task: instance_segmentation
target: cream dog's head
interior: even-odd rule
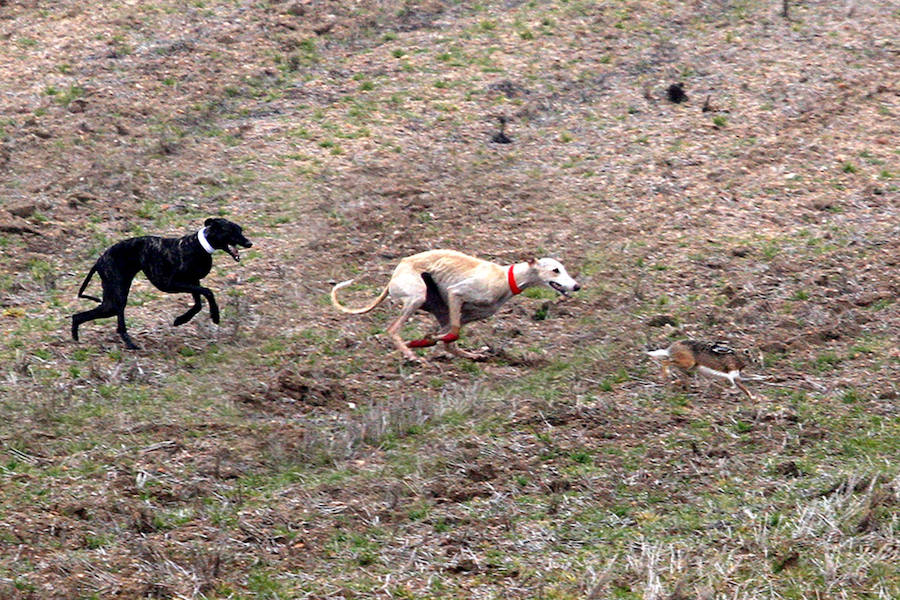
[[[542,258],[537,260],[533,259],[528,264],[536,271],[541,282],[564,296],[569,296],[571,292],[579,291],[581,287],[576,280],[569,275],[564,267],[558,260],[551,258]]]

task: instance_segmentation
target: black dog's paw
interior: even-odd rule
[[[140,349],[133,341],[130,336],[124,331],[119,331],[119,334],[127,350],[138,350]]]
[[[211,317],[212,322],[215,324],[219,324],[220,320],[219,314],[217,313],[211,313],[210,317]]]
[[[175,326],[179,326],[189,321],[189,318],[187,318],[183,315],[180,315],[174,319],[173,325]]]

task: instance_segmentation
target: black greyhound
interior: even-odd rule
[[[150,282],[164,293],[191,293],[195,304],[173,321],[175,326],[182,325],[194,317],[201,309],[201,295],[209,302],[211,321],[219,324],[219,310],[212,291],[200,285],[200,280],[208,274],[212,265],[211,255],[217,248],[228,252],[236,262],[240,260],[236,246],[251,247],[252,243],[244,237],[241,226],[225,219],[209,218],[198,232],[179,238],[163,238],[155,236],[146,236],[127,239],[117,243],[104,251],[87,275],[78,293],[78,297],[87,298],[101,303],[99,307],[73,315],[71,332],[74,340],[78,341],[78,328],[84,322],[115,315],[118,319],[117,331],[129,349],[138,349],[127,333],[124,316],[124,312],[131,283],[138,272],[142,270]],[[103,300],[83,294],[95,271],[101,277]]]

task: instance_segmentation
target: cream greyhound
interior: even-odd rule
[[[580,285],[570,276],[560,262],[549,257],[504,266],[451,250],[442,249],[423,252],[402,259],[394,271],[388,284],[377,298],[364,308],[352,309],[342,306],[337,298],[337,291],[353,283],[353,279],[335,285],[331,292],[331,301],[338,310],[350,314],[361,314],[371,311],[389,296],[402,303],[401,315],[385,330],[404,357],[412,361],[424,362],[409,349],[434,345],[439,341],[444,343],[449,352],[473,360],[484,356],[463,350],[452,344],[459,339],[460,328],[464,324],[492,316],[509,298],[534,285],[545,285],[566,296],[580,289]],[[402,326],[418,310],[429,312],[438,320],[441,328],[436,337],[427,337],[405,343],[398,333]]]

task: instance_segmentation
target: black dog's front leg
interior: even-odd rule
[[[196,292],[192,294],[194,301],[194,305],[189,308],[185,313],[177,317],[174,321],[174,326],[179,326],[191,320],[202,308],[201,295]]]
[[[161,290],[167,293],[191,293],[195,298],[195,305],[179,318],[186,317],[189,313],[191,317],[199,310],[199,299],[196,295],[202,295],[208,301],[210,309],[210,315],[212,322],[218,324],[220,320],[219,315],[219,309],[213,294],[211,290],[198,284],[200,282],[192,283],[171,282],[164,287],[160,286]],[[176,319],[176,325],[180,324]]]

